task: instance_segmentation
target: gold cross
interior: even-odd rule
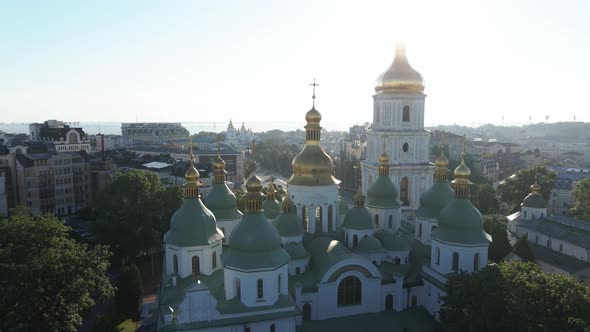
[[[313,86],[312,104],[313,107],[315,107],[315,97],[316,99],[315,92],[315,88],[320,85],[318,84],[317,84],[315,79],[314,77],[313,83],[308,84],[312,86]]]

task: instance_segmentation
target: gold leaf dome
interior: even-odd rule
[[[315,107],[314,107],[309,111],[307,112],[305,118],[308,123],[318,123],[320,122],[322,118],[320,112],[315,109]]]
[[[390,160],[389,156],[384,152],[384,154],[383,152],[379,158],[379,162],[382,164],[388,164]]]
[[[449,163],[449,162],[445,155],[443,151],[441,151],[441,155],[437,158],[435,162],[435,166],[438,168],[447,168]]]
[[[217,159],[213,162],[213,168],[218,170],[221,169],[225,169],[225,166],[226,164],[222,158],[218,155]]]
[[[531,191],[537,193],[539,193],[541,189],[541,187],[535,180],[535,183],[534,184],[530,186]]]
[[[424,89],[423,79],[420,73],[413,69],[406,58],[405,49],[404,45],[398,44],[396,47],[396,53],[394,61],[389,68],[378,77],[375,83],[375,89],[376,93],[422,93]]]
[[[248,193],[258,193],[262,191],[263,185],[262,180],[255,174],[253,174],[247,181],[245,185]]]
[[[454,171],[455,178],[461,178],[468,179],[471,174],[471,172],[469,168],[466,165],[463,159],[462,158],[461,163]]]
[[[199,177],[200,179],[200,174],[196,168],[195,168],[193,163],[191,162],[190,166],[189,167],[185,173],[185,178],[187,182],[193,182],[198,181]]]

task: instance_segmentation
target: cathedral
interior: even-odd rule
[[[428,133],[423,130],[424,98],[421,76],[409,66],[403,48],[397,48],[394,63],[378,80],[375,98],[375,119],[361,185],[354,197],[354,205],[350,207],[338,197],[339,180],[334,177],[334,164],[321,145],[321,115],[314,105],[306,114],[305,145],[292,162],[293,173],[287,182],[288,190],[280,202],[277,198],[275,188],[270,184],[266,195],[262,194],[263,183],[254,170],[247,180],[244,213],[238,210],[235,196],[225,184],[225,163],[219,156],[214,163],[214,184],[205,201],[199,195],[199,174],[192,161],[185,175],[184,202],[171,219],[170,229],[164,236],[165,251],[157,314],[157,331],[297,331],[306,322],[373,313],[400,312],[412,307],[423,307],[434,321],[440,319],[441,297],[445,295],[447,276],[458,271],[473,272],[485,266],[491,237],[483,230],[483,217],[470,201],[470,171],[463,161],[454,171],[455,180],[448,182],[448,160],[442,154],[433,165],[428,162]],[[416,219],[407,219],[401,209],[416,206]]]

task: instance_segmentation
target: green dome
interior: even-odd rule
[[[298,243],[293,242],[285,244],[283,248],[291,258],[292,259],[301,259],[308,258],[310,255],[301,243]]]
[[[434,219],[438,219],[441,211],[453,198],[453,190],[447,181],[436,181],[430,188],[421,195],[420,200],[420,206],[416,213],[417,216]]]
[[[275,227],[264,217],[263,213],[260,212],[256,213],[246,213],[233,231],[230,236],[230,246],[228,252],[222,256],[224,266],[247,270],[267,268],[275,268],[281,266],[289,261],[290,257],[281,247],[281,241],[279,233]]]
[[[384,229],[380,228],[373,233],[373,237],[377,238],[379,241],[383,242],[384,237],[389,236],[393,236],[393,234],[391,231]]]
[[[384,250],[383,246],[379,241],[379,240],[371,236],[367,236],[360,240],[358,244],[353,250],[353,252],[358,253],[376,253],[383,252]]]
[[[170,222],[170,228],[163,238],[165,243],[177,246],[202,246],[211,244],[222,240],[223,236],[220,230],[217,229],[215,217],[212,212],[205,207],[199,198],[185,198],[182,205],[173,215]]]
[[[355,207],[347,212],[344,218],[343,226],[348,229],[359,230],[368,230],[374,228],[372,220],[372,216],[367,208],[363,206],[364,207]]]
[[[401,203],[398,199],[398,194],[397,190],[388,175],[379,175],[376,180],[369,188],[367,192],[367,198],[365,204],[369,206],[386,208],[397,207],[401,206]]]
[[[404,239],[399,236],[391,235],[387,235],[382,238],[383,248],[384,246],[387,250],[394,251],[402,251],[409,250],[410,248],[410,244]]]
[[[280,214],[278,218],[274,221],[274,225],[279,232],[280,236],[284,237],[299,236],[303,235],[304,231],[303,226],[299,219],[294,211],[284,212]]]
[[[237,207],[236,195],[229,189],[225,183],[217,183],[213,185],[211,190],[205,199],[205,204],[213,213],[218,220],[231,220],[240,218],[242,214]]]
[[[487,244],[491,241],[491,237],[483,229],[483,219],[481,213],[476,209],[468,198],[453,198],[449,204],[441,211],[438,221],[438,227],[432,232],[432,238],[444,242],[469,245],[478,244]]]
[[[264,215],[267,219],[274,219],[280,215],[281,209],[281,205],[276,199],[272,198],[268,198],[263,201],[263,202],[262,206]]]
[[[525,198],[522,204],[521,205],[526,207],[535,208],[547,208],[547,203],[544,199],[539,193],[533,192],[528,195]]]

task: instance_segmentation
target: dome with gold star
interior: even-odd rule
[[[378,77],[375,83],[375,89],[376,93],[422,93],[424,89],[424,83],[421,74],[411,67],[406,57],[404,45],[398,44],[396,47],[396,53],[394,61],[389,68]]]

